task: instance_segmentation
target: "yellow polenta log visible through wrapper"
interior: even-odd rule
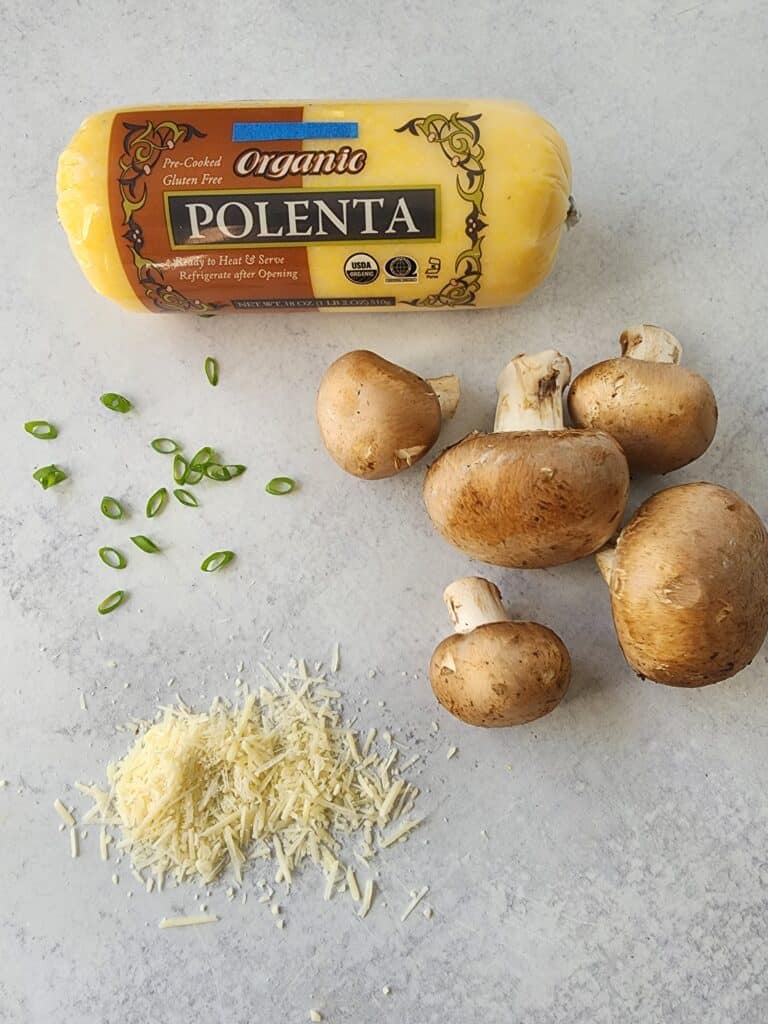
[[[295,104],[303,122],[348,122],[358,124],[358,138],[283,142],[278,149],[302,151],[339,149],[343,145],[365,149],[366,159],[362,172],[302,176],[298,185],[291,179],[292,191],[436,188],[438,239],[387,238],[383,230],[375,239],[296,242],[305,250],[311,295],[318,299],[361,300],[371,293],[393,296],[395,303],[383,309],[404,310],[490,307],[516,303],[542,282],[552,268],[570,209],[571,169],[566,144],[548,122],[522,104],[509,101],[417,101]],[[117,110],[96,114],[86,119],[60,158],[57,181],[59,215],[74,254],[87,279],[98,292],[135,312],[164,307],[143,298],[126,245],[126,223],[114,223],[109,200],[120,174],[117,164],[110,166],[110,140],[114,123],[121,127],[136,112]],[[231,143],[232,114],[252,106],[256,121],[283,104],[238,104],[139,108],[157,124],[179,112],[214,111],[221,122],[223,162],[230,173],[221,191],[233,192],[231,154],[248,147]],[[236,260],[245,254],[287,253],[280,243],[227,246],[225,237],[199,246],[214,262],[230,251]],[[372,255],[381,271],[374,285],[349,280],[344,274],[344,261],[360,251]],[[385,277],[387,261],[406,254],[418,263],[418,274],[407,282]],[[152,261],[180,293],[186,290],[174,278],[168,253],[140,251],[141,260]],[[210,300],[199,282],[177,307],[196,312]],[[241,188],[276,192],[287,187],[283,181],[250,178],[237,183]],[[268,294],[270,286],[255,281],[241,284],[242,297]],[[162,172],[153,169],[146,182],[156,195],[161,190]],[[200,256],[188,246],[173,255],[176,265]],[[224,312],[231,302],[212,303],[204,308]],[[208,132],[205,144],[216,152],[216,133]],[[183,154],[183,141],[172,152]]]

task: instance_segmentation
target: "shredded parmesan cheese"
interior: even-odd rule
[[[429,891],[429,886],[425,886],[415,894],[401,916],[401,922],[404,922],[418,905],[420,902]]]
[[[276,881],[289,889],[299,865],[307,860],[324,870],[326,899],[347,888],[362,918],[370,910],[374,884],[369,879],[362,893],[343,857],[358,837],[357,857],[366,865],[376,852],[406,838],[422,819],[402,821],[403,812],[412,806],[417,790],[400,778],[395,764],[399,753],[388,734],[383,734],[390,746],[385,758],[374,748],[376,729],[369,730],[362,746],[333,704],[339,693],[326,687],[324,675],[311,676],[304,658],[280,677],[261,662],[258,666],[269,685],[243,696],[240,707],[215,699],[207,713],[195,713],[183,702],[164,708],[159,718],[144,727],[123,759],[107,766],[107,788],[77,784],[77,789],[95,802],[87,817],[119,831],[118,849],[131,857],[132,867],[146,886],[145,868],[161,890],[166,874],[177,882],[197,880],[207,885],[229,867],[239,885],[248,862],[255,858],[274,859]],[[102,830],[101,853],[107,859],[109,836]],[[379,830],[393,822],[395,828],[385,838]]]
[[[75,828],[70,828],[70,849],[72,859],[79,857],[79,850],[78,835]]]
[[[355,902],[360,902],[361,895],[353,867],[351,865],[347,867],[346,876],[347,883],[350,894]]]
[[[69,810],[65,806],[58,797],[53,804],[54,808],[66,826],[70,828],[74,828],[76,824],[75,819]]]
[[[319,1024],[323,1019],[322,1015],[319,1010],[314,1009],[310,1009],[308,1017],[309,1021],[315,1024]]]
[[[170,918],[162,918],[159,923],[158,928],[163,929],[192,926],[218,922],[219,919],[217,915],[201,914],[182,917]]]
[[[365,917],[370,909],[372,903],[374,891],[374,883],[372,879],[368,879],[365,884],[361,905],[358,912],[358,915],[361,919]]]
[[[447,749],[446,759],[450,760],[457,752],[457,747],[453,746],[449,746],[448,751]]]
[[[403,822],[396,830],[381,841],[379,845],[380,849],[384,849],[406,837],[408,833],[421,824],[422,818]]]

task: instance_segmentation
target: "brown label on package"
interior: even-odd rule
[[[419,242],[439,239],[439,186],[378,187],[366,180],[367,149],[359,142],[357,123],[305,120],[303,106],[198,108],[121,112],[113,122],[109,156],[110,211],[121,261],[133,289],[144,304],[153,310],[213,313],[219,310],[334,308],[395,305],[395,297],[368,289],[369,283],[406,280],[386,273],[368,249],[378,243]],[[349,254],[339,253],[339,294],[314,295],[307,246],[349,245]],[[359,295],[349,295],[349,282],[359,286]]]
[[[206,194],[208,206],[216,193],[241,192],[244,182],[234,167],[246,147],[233,141],[233,125],[240,123],[285,124],[302,121],[302,106],[259,108],[205,108],[121,113],[113,123],[110,147],[110,209],[122,263],[138,297],[151,309],[206,313],[233,306],[233,298],[313,299],[306,249],[299,246],[282,249],[279,254],[254,242],[243,252],[243,245],[221,246],[226,240],[213,219],[209,225],[200,206],[195,208],[196,224],[211,246],[177,248],[168,218],[169,202],[181,193]],[[261,139],[258,144],[259,153],[269,161],[287,147],[278,139]],[[250,193],[275,189],[274,178],[250,176],[246,184]],[[301,188],[302,177],[288,166],[279,186]],[[291,148],[301,148],[301,142],[291,142]]]

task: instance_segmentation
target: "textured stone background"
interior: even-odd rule
[[[324,365],[348,348],[365,345],[426,374],[459,371],[466,396],[446,441],[491,422],[496,372],[518,350],[559,346],[581,367],[612,352],[621,327],[642,318],[665,324],[681,337],[689,364],[712,379],[721,405],[720,431],[710,453],[675,480],[712,479],[739,490],[767,516],[765,302],[768,19],[764,2],[519,2],[257,3],[134,5],[120,0],[42,5],[5,0],[0,79],[4,96],[0,412],[4,437],[0,511],[0,775],[10,782],[0,793],[0,1021],[93,1024],[301,1022],[314,1005],[334,1024],[626,1024],[763,1024],[768,1017],[768,712],[765,651],[737,680],[698,693],[655,688],[634,678],[618,653],[602,583],[590,562],[538,574],[491,572],[515,613],[549,622],[570,645],[576,669],[571,692],[557,713],[536,725],[490,735],[469,730],[436,710],[423,673],[434,643],[447,632],[441,588],[471,567],[431,532],[420,504],[420,471],[371,487],[343,477],[320,450],[313,420],[313,394]],[[85,113],[114,104],[238,98],[466,95],[524,98],[552,120],[570,143],[583,222],[566,238],[555,274],[519,309],[413,318],[307,316],[205,320],[130,317],[89,292],[57,226],[52,185],[56,156]],[[95,779],[128,742],[115,725],[150,713],[172,675],[188,702],[227,691],[241,657],[249,679],[259,656],[327,658],[333,639],[343,644],[342,687],[362,726],[386,725],[427,756],[416,771],[429,824],[381,864],[382,897],[364,923],[340,899],[326,905],[310,872],[285,902],[287,929],[279,933],[263,907],[210,899],[223,920],[213,928],[161,933],[158,917],[194,908],[190,892],[144,895],[123,865],[115,888],[90,836],[74,863],[50,804],[75,779]],[[93,610],[115,579],[94,557],[98,545],[126,537],[97,512],[102,493],[121,493],[138,509],[160,471],[146,441],[160,433],[219,443],[250,470],[231,490],[211,491],[199,513],[173,508],[156,525],[166,556],[132,560],[130,605],[103,622]],[[31,468],[50,453],[20,431],[32,416],[49,416],[63,428],[53,455],[72,473],[70,483],[44,495],[30,479]],[[207,550],[237,548],[240,562],[221,577],[202,578],[196,565]],[[138,409],[129,422],[102,412],[96,397],[109,388],[132,394]],[[435,917],[398,921],[409,891],[428,883]],[[267,499],[262,482],[279,471],[302,479],[303,490],[285,501]],[[214,392],[202,379],[202,360],[210,352],[222,363],[222,385]],[[650,480],[634,487],[634,504],[659,484]]]

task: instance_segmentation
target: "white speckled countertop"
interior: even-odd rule
[[[620,328],[642,318],[665,324],[682,339],[688,364],[712,379],[720,404],[720,428],[712,450],[675,480],[712,479],[738,490],[767,516],[765,342],[766,188],[766,9],[761,0],[524,2],[263,3],[131,5],[122,0],[66,0],[52,7],[6,0],[0,71],[4,108],[0,414],[5,453],[0,494],[0,659],[3,696],[0,808],[0,1021],[21,1024],[299,1023],[313,1006],[332,1024],[763,1024],[768,1017],[768,710],[765,650],[736,680],[696,693],[657,687],[634,678],[617,650],[604,588],[590,561],[536,574],[491,571],[515,613],[550,623],[570,645],[575,669],[570,695],[552,717],[512,731],[471,731],[436,708],[424,674],[432,647],[449,630],[440,595],[449,579],[476,569],[431,532],[420,502],[421,470],[370,486],[342,476],[318,444],[313,397],[323,367],[348,348],[368,346],[427,375],[455,370],[464,380],[464,401],[444,440],[491,422],[496,372],[516,351],[556,346],[571,354],[577,369],[613,352]],[[89,291],[56,224],[53,182],[56,155],[87,112],[128,102],[362,95],[510,95],[528,101],[556,124],[570,143],[582,223],[567,237],[553,277],[520,308],[484,313],[198,319],[131,317]],[[103,765],[129,743],[114,727],[178,691],[190,704],[229,691],[240,659],[250,679],[259,657],[327,659],[333,639],[342,643],[345,708],[367,724],[385,725],[426,755],[415,773],[428,823],[381,862],[381,897],[363,923],[340,898],[325,905],[317,878],[306,872],[287,901],[283,933],[262,905],[229,903],[219,889],[208,902],[222,920],[212,927],[160,933],[159,917],[195,909],[191,892],[143,893],[123,864],[116,887],[91,835],[74,862],[52,807],[56,795],[83,808],[70,782],[101,778]],[[234,489],[211,490],[199,512],[170,508],[154,528],[167,554],[131,560],[129,605],[102,621],[94,606],[115,584],[95,550],[132,532],[99,516],[102,493],[124,494],[135,511],[167,474],[146,442],[159,433],[219,445],[250,468]],[[32,468],[50,457],[67,467],[71,481],[45,494],[31,481]],[[235,547],[240,559],[226,574],[204,578],[196,566],[215,547]],[[58,422],[61,436],[49,449],[23,434],[22,423],[38,415]],[[104,412],[96,399],[105,389],[125,392],[137,402],[129,420]],[[265,496],[263,482],[279,471],[300,478],[303,488],[288,500]],[[429,884],[434,917],[399,918],[410,891]],[[206,386],[201,365],[209,353],[222,364],[219,390]],[[643,480],[633,489],[633,505],[659,484]]]

